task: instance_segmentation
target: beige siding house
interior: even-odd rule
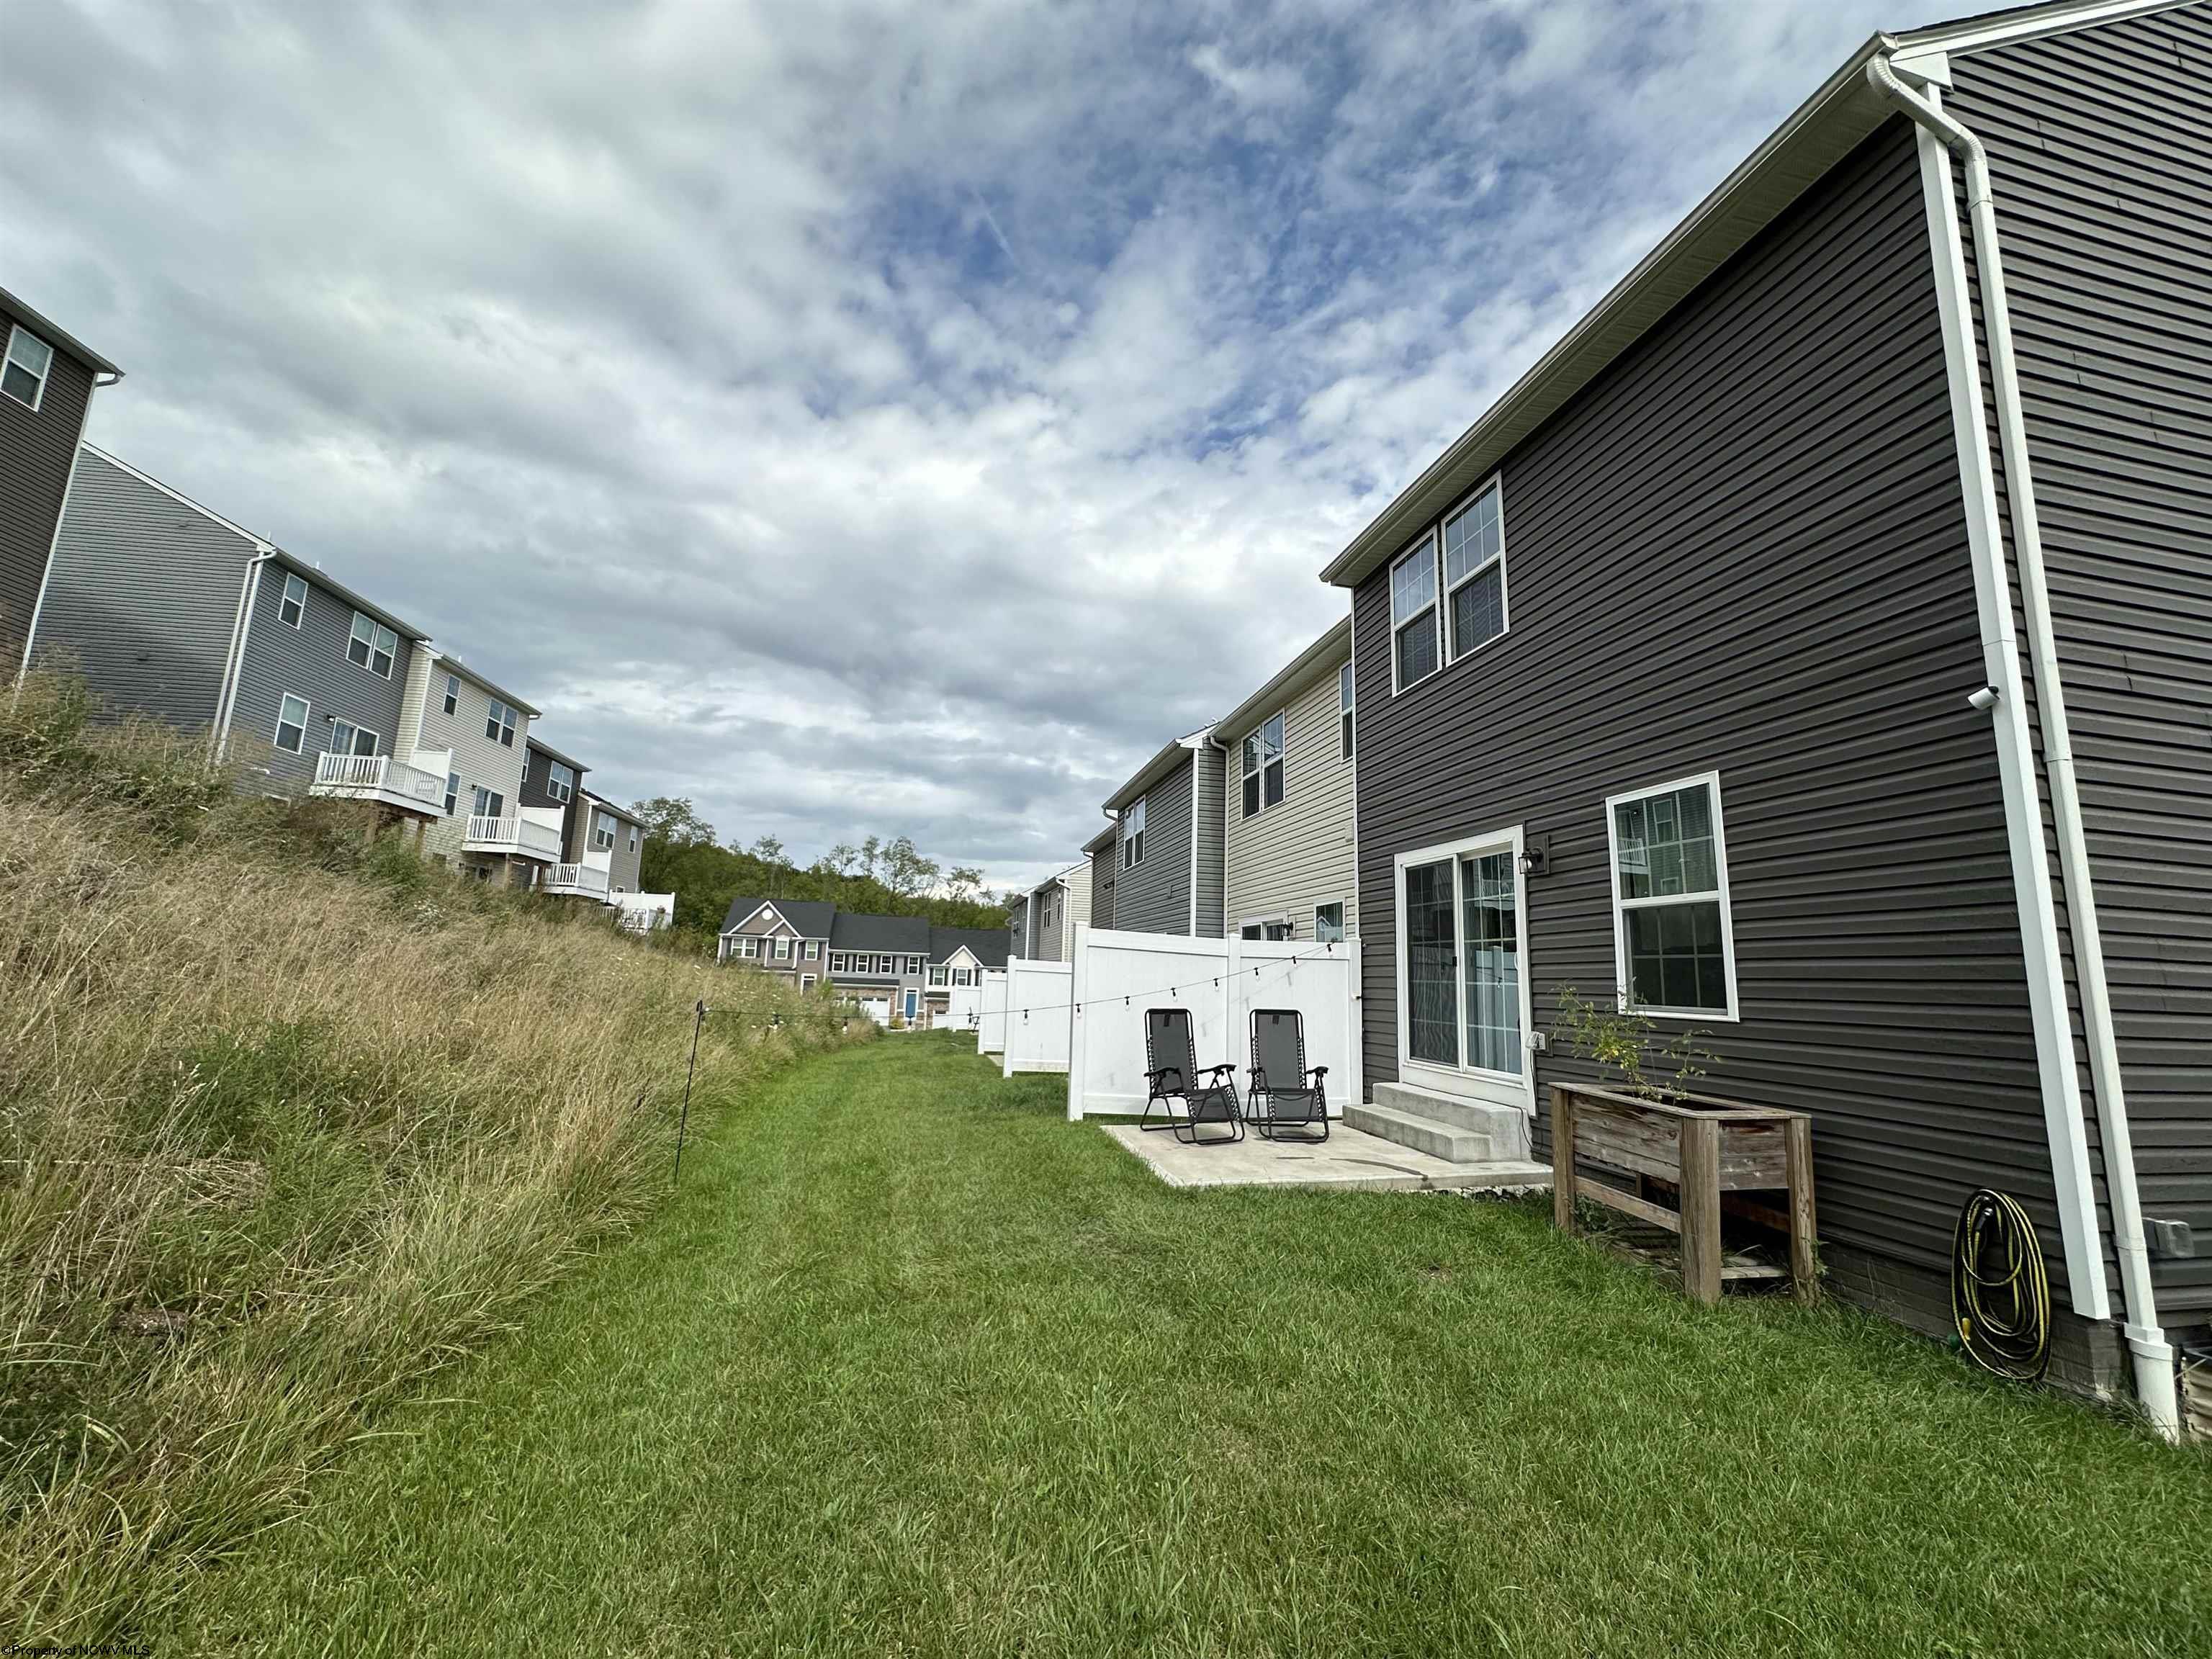
[[[1357,933],[1350,629],[1348,617],[1313,643],[1214,727],[1228,760],[1224,847],[1225,915],[1229,927],[1246,938],[1310,940]]]
[[[563,856],[560,808],[526,808],[520,800],[530,726],[538,711],[476,673],[453,656],[423,647],[413,654],[402,705],[400,733],[411,746],[411,764],[447,778],[442,814],[428,830],[425,845],[433,856],[487,878],[528,886]]]

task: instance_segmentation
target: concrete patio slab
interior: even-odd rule
[[[1553,1171],[1548,1164],[1522,1161],[1455,1163],[1335,1123],[1326,1143],[1270,1142],[1249,1133],[1242,1143],[1183,1144],[1166,1132],[1146,1132],[1129,1123],[1101,1124],[1103,1132],[1141,1160],[1167,1185],[1190,1188],[1267,1186],[1372,1191],[1549,1189]]]

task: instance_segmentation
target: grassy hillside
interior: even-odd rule
[[[709,1001],[695,1113],[799,1056],[846,1040],[835,1007],[616,931],[601,908],[462,884],[387,840],[369,846],[361,807],[243,798],[200,765],[200,744],[152,727],[88,726],[81,690],[37,684],[0,714],[0,1641],[152,1631],[181,1579],[300,1503],[310,1472],[365,1425],[378,1402],[513,1320],[521,1302],[665,1192],[696,1000]]]

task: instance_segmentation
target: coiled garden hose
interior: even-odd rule
[[[2033,1224],[2022,1206],[2008,1195],[1985,1188],[1972,1193],[1961,1210],[1954,1237],[1951,1285],[1954,1322],[1963,1348],[1977,1363],[1999,1376],[2019,1381],[2039,1381],[2047,1369],[2050,1356],[2051,1301],[2046,1269]]]

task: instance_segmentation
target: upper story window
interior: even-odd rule
[[[391,675],[397,648],[397,637],[395,632],[356,611],[354,615],[348,649],[349,660],[387,679]]]
[[[792,957],[793,941],[787,937],[779,937],[775,941],[774,957],[778,960],[787,960]]]
[[[920,976],[923,972],[927,959],[920,956],[910,956],[906,958],[905,973],[910,976]]]
[[[1607,802],[1613,884],[1617,980],[1626,1005],[1643,1012],[1735,1019],[1737,1010],[1725,847],[1717,773],[1613,798]]]
[[[444,814],[451,817],[455,811],[461,788],[461,779],[458,773],[449,772],[447,775],[443,805]]]
[[[1244,738],[1243,745],[1243,816],[1249,817],[1285,799],[1285,727],[1283,716],[1279,713]]]
[[[811,961],[818,959],[821,951],[821,941],[817,939],[809,939],[805,942],[804,953],[805,959]]]
[[[1401,690],[1425,678],[1440,665],[1437,636],[1436,572],[1433,538],[1426,536],[1392,567],[1390,579],[1394,649],[1394,675],[1396,688]]]
[[[374,756],[378,751],[380,734],[368,728],[359,727],[343,720],[333,720],[327,750],[331,754],[344,756]]]
[[[514,744],[516,726],[516,710],[493,698],[489,704],[485,726],[485,737],[511,749]]]
[[[950,983],[950,970],[945,965],[933,964],[929,968],[927,983],[931,988],[948,987]]]
[[[443,701],[443,712],[449,716],[456,715],[459,697],[460,684],[457,677],[449,673],[445,678],[445,689]]]
[[[40,406],[50,373],[52,348],[19,325],[12,327],[4,357],[4,368],[0,368],[0,392],[35,413]]]
[[[300,696],[286,693],[282,697],[278,720],[274,732],[274,742],[276,748],[295,754],[302,753],[307,722],[310,710],[308,701]]]
[[[288,573],[284,580],[280,604],[280,622],[296,629],[301,626],[308,589],[306,580],[295,573]]]
[[[832,975],[849,972],[848,957],[848,953],[831,952],[828,965],[830,971]]]
[[[1340,758],[1350,761],[1354,754],[1355,692],[1352,665],[1348,662],[1340,668],[1339,682]]]
[[[1146,799],[1141,797],[1124,812],[1121,824],[1122,868],[1133,868],[1142,862],[1144,855]]]
[[[547,793],[556,800],[565,803],[573,798],[575,783],[575,775],[573,768],[549,757]]]
[[[635,852],[638,851],[640,842],[640,830],[637,825],[632,824],[628,827],[628,835],[627,851]]]
[[[1441,532],[1447,612],[1449,620],[1451,659],[1456,660],[1503,634],[1506,629],[1505,575],[1499,485],[1494,479],[1474,501],[1443,522]]]
[[[598,850],[612,850],[616,841],[616,822],[604,811],[595,810],[592,817],[591,837],[592,847]]]

